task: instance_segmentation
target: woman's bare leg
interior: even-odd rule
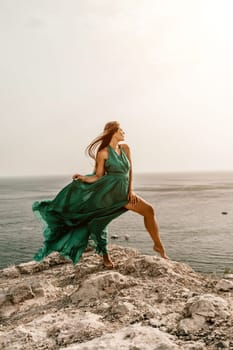
[[[156,221],[153,207],[147,202],[141,198],[142,197],[137,196],[137,203],[133,204],[129,202],[125,207],[126,208],[135,212],[143,216],[144,216],[144,222],[145,226],[151,237],[154,243],[154,245],[153,249],[158,252],[159,252],[162,257],[166,259],[168,259],[167,254],[166,256],[165,250],[162,243],[160,239],[159,231],[157,221]]]
[[[114,266],[114,265],[108,253],[106,254],[104,254],[103,257],[103,263],[106,268],[112,269]]]

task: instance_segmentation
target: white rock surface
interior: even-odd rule
[[[88,305],[89,303],[98,299],[102,299],[105,295],[117,293],[120,289],[129,287],[133,285],[136,285],[136,281],[133,280],[133,278],[127,277],[115,271],[105,271],[107,272],[102,272],[92,276],[82,282],[80,288],[76,292],[72,294],[71,298],[72,302],[78,302],[81,306]]]
[[[102,259],[91,251],[85,253],[79,263],[75,266],[57,254],[53,254],[40,263],[32,262],[0,270],[0,349],[9,350],[53,350],[73,348],[78,349],[113,349],[142,350],[150,349],[157,350],[175,349],[188,350],[202,350],[233,349],[233,290],[228,282],[213,276],[204,276],[195,272],[187,265],[153,256],[140,255],[136,250],[117,246],[110,246],[110,254],[116,266],[114,270],[103,269]]]
[[[183,350],[183,348],[177,346],[172,337],[165,333],[160,331],[160,330],[142,326],[140,325],[133,325],[135,326],[130,326],[113,333],[106,334],[99,338],[86,342],[82,344],[75,344],[66,348],[62,348],[61,350],[126,350],[130,350],[128,349],[137,350],[179,350],[177,349]]]

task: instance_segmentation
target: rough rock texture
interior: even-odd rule
[[[19,350],[45,349],[92,350],[127,350],[200,350],[233,349],[233,291],[231,273],[222,277],[200,275],[194,272],[188,265],[162,259],[156,256],[140,255],[137,250],[116,246],[110,246],[110,253],[116,265],[113,270],[104,269],[101,258],[92,252],[86,252],[76,266],[55,253],[40,263],[32,262],[10,267],[0,271],[0,349]]]
[[[153,349],[164,350],[178,350],[178,346],[171,340],[172,338],[167,334],[159,330],[154,328],[144,327],[140,325],[134,325],[123,328],[116,332],[103,335],[103,336],[77,346],[77,344],[62,349],[73,350],[77,349],[84,350],[98,350],[102,349],[107,350],[119,350],[119,343],[121,350],[136,349],[150,350],[153,343]]]

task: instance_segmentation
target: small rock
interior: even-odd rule
[[[190,298],[187,302],[184,308],[184,314],[186,317],[179,322],[178,328],[182,331],[187,334],[197,331],[208,326],[211,319],[215,323],[215,319],[225,319],[230,316],[228,304],[224,299],[210,294],[203,294],[205,295],[200,295]]]
[[[10,288],[7,292],[8,297],[12,302],[13,304],[17,304],[28,299],[32,299],[34,296],[34,295],[31,288],[28,284],[22,283]]]
[[[230,349],[229,344],[230,346],[229,341],[220,341],[216,343],[215,344],[215,348],[216,350],[219,349],[217,350],[222,349]]]
[[[129,315],[135,311],[136,311],[136,309],[134,305],[128,302],[120,302],[118,303],[112,307],[111,312],[118,315],[122,316],[126,316]]]
[[[196,341],[198,342],[194,342],[186,343],[185,346],[185,350],[206,350],[206,348],[205,344],[204,344],[201,342]]]
[[[197,315],[195,315],[191,318],[185,318],[180,321],[178,327],[179,331],[180,331],[186,334],[190,334],[203,328],[206,326],[206,321],[205,317]]]
[[[110,307],[110,305],[108,303],[104,302],[102,302],[97,308],[97,312],[103,312],[109,309]]]
[[[189,299],[188,300],[185,306],[185,313],[188,317],[192,317],[193,315],[197,315],[205,317],[216,317],[225,318],[229,317],[229,309],[227,301],[220,297],[212,295],[213,294],[202,294],[204,295],[199,295],[191,298]]]
[[[9,288],[7,292],[7,296],[10,301],[14,304],[17,304],[26,300],[34,298],[36,296],[40,296],[44,295],[44,293],[43,289],[40,284],[36,281],[32,282],[34,283],[27,283],[25,282],[19,283],[14,286]]]
[[[233,273],[225,273],[224,276],[225,279],[233,280]]]
[[[215,287],[217,287],[215,288],[219,291],[228,291],[232,289],[233,289],[233,282],[229,280],[225,279],[220,279],[222,280],[219,280]]]
[[[17,267],[16,266],[13,266],[5,268],[0,271],[0,276],[6,277],[10,279],[18,278],[20,275],[20,273]]]
[[[158,328],[160,324],[160,321],[156,319],[150,319],[149,321],[149,325],[155,328]]]

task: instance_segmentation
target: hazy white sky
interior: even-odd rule
[[[111,120],[119,120],[126,133],[126,142],[130,145],[134,163],[134,171],[141,172],[220,170],[233,170],[233,20],[233,0],[16,0],[0,0],[0,113],[1,117],[0,140],[0,175],[72,174],[77,171],[87,173],[92,169],[92,162],[84,155],[84,149],[91,140],[101,132],[105,123]]]

